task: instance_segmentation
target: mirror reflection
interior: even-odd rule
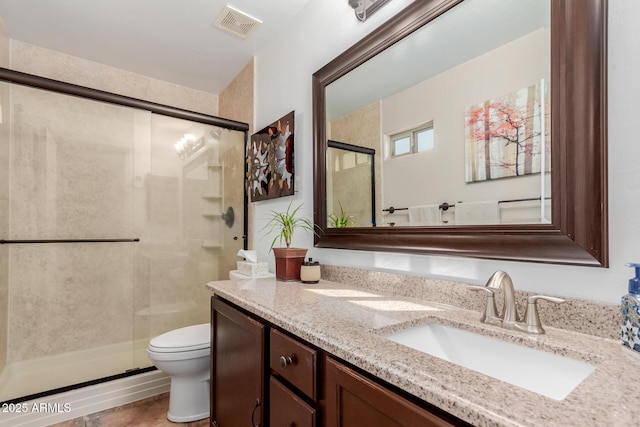
[[[375,192],[380,185],[375,185],[375,149],[364,147],[329,140],[327,154],[327,169],[326,174],[328,185],[332,190],[331,197],[327,199],[327,224],[332,228],[345,228],[357,226],[363,227],[376,225]]]
[[[336,168],[339,148],[327,149],[327,225],[336,228],[330,217],[340,213],[355,219],[346,226],[439,226],[491,224],[535,224],[551,222],[550,121],[550,0],[467,0],[326,87],[326,139],[380,153],[371,158],[375,178],[368,180],[357,180]],[[353,194],[373,195],[369,202],[359,201]]]

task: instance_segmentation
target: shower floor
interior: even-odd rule
[[[123,373],[128,370],[153,366],[146,354],[149,339],[142,339],[134,342],[130,341],[86,350],[72,352],[14,363],[7,365],[0,375],[0,401],[6,401],[56,389]]]

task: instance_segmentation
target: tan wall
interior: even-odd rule
[[[224,90],[219,97],[219,111],[220,116],[249,124],[249,136],[253,132],[254,126],[254,61],[253,58]],[[249,229],[247,234],[248,238],[253,235],[253,204],[249,203],[248,223]],[[234,256],[233,259],[227,260],[226,264],[232,266],[235,270],[235,261],[240,259]],[[242,165],[242,174],[244,177],[244,148],[238,165]],[[250,239],[247,243],[249,248],[253,248],[253,243]]]
[[[11,40],[11,69],[23,72],[105,91],[153,102],[185,109],[216,116],[218,115],[218,96],[216,95],[177,85],[83,59],[15,40]]]
[[[231,83],[229,83],[219,96],[219,116],[249,124],[251,133],[253,126],[254,83],[254,60],[252,59],[238,74]]]
[[[382,215],[381,196],[381,163],[382,159],[380,125],[380,102],[375,102],[331,122],[328,131],[329,139],[375,150],[375,179],[376,223],[381,224]],[[358,187],[354,185],[349,185],[350,188],[357,187],[360,191],[349,191],[343,194],[342,199],[357,197],[362,197],[361,205],[365,205],[370,197],[368,182]],[[349,190],[343,185],[334,185],[334,191],[340,191],[341,186],[344,192]],[[360,221],[356,226],[368,226],[367,222]],[[339,212],[339,205],[334,206],[334,212]],[[339,194],[334,194],[334,199],[339,200]]]

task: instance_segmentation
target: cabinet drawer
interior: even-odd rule
[[[317,352],[296,340],[289,337],[274,329],[271,329],[270,336],[270,365],[271,369],[313,400],[316,400],[317,386]]]
[[[272,376],[270,379],[270,425],[274,427],[285,427],[289,426],[302,427],[316,427],[316,410],[310,406],[276,379]]]

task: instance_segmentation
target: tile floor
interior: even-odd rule
[[[185,423],[173,423],[166,419],[166,415],[169,403],[168,396],[168,392],[160,395],[125,405],[53,425],[49,427],[209,427],[209,419]]]

